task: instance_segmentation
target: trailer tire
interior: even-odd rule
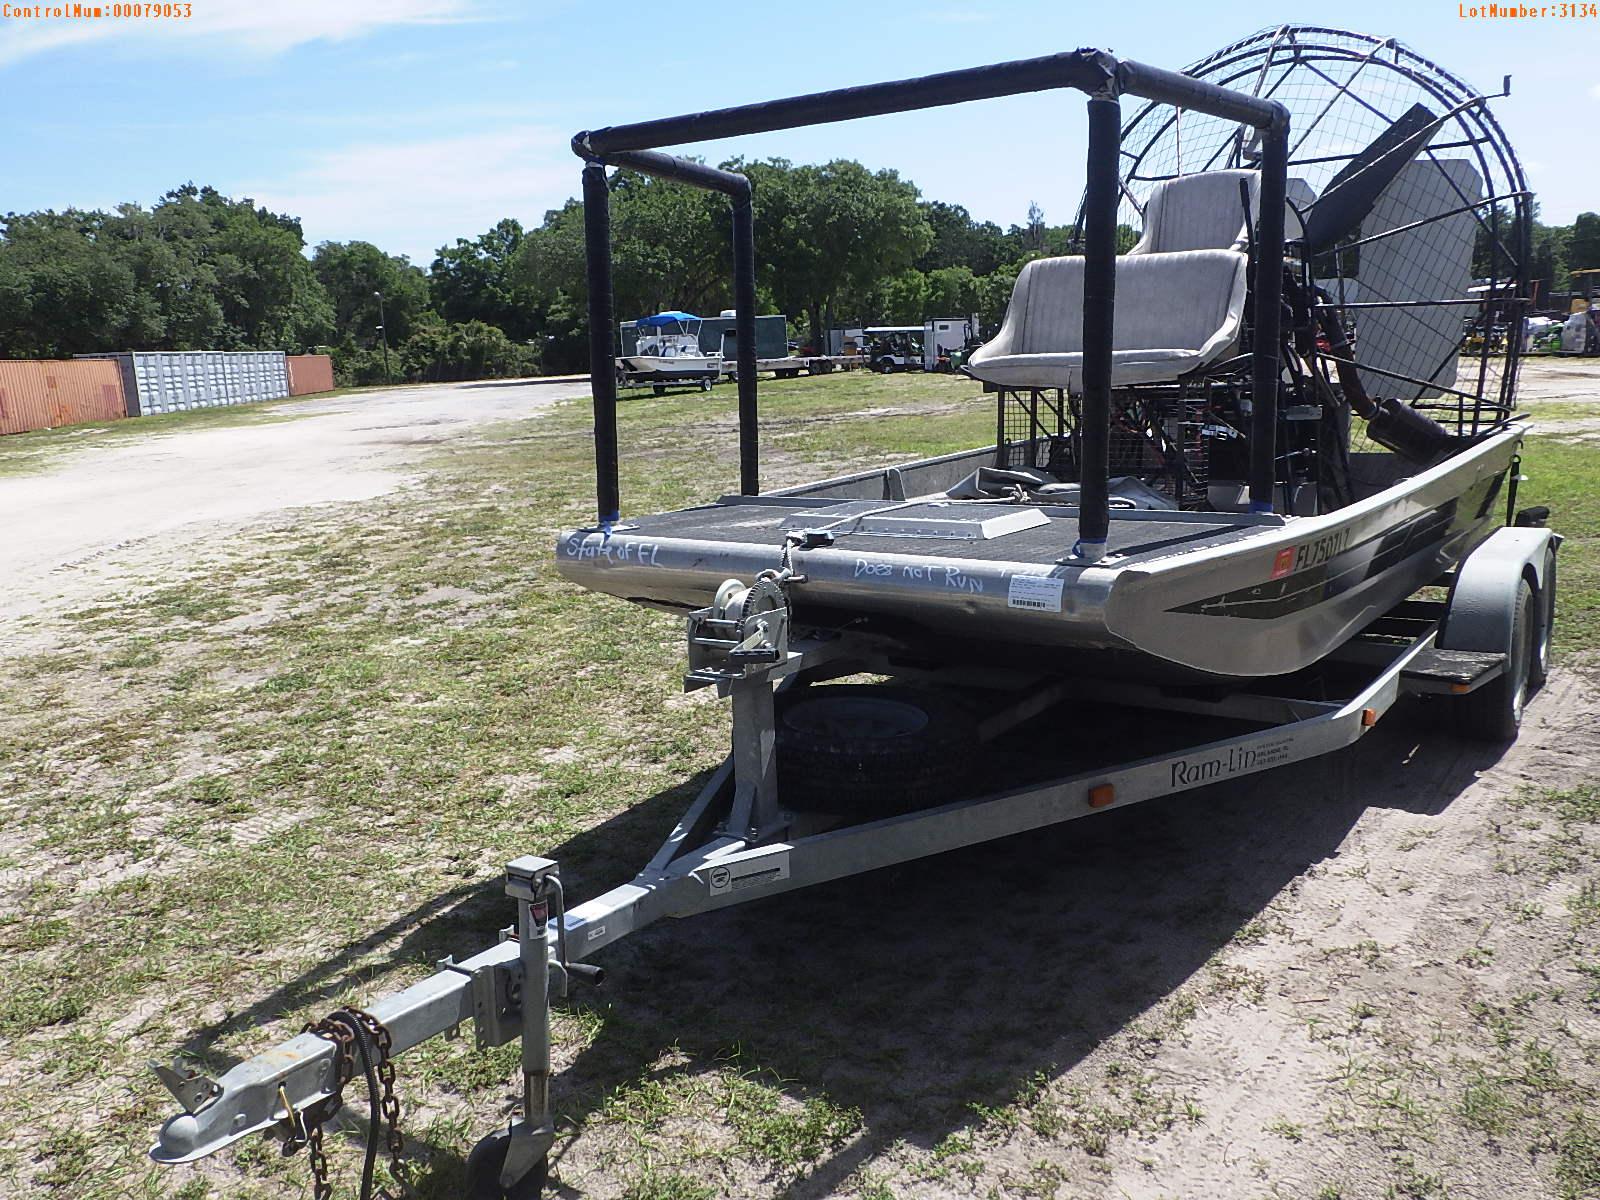
[[[1505,671],[1490,682],[1456,700],[1458,730],[1471,739],[1505,744],[1515,739],[1519,731],[1523,710],[1530,688],[1535,629],[1534,594],[1531,586],[1524,578],[1517,590],[1510,645]]]
[[[499,1178],[512,1138],[507,1130],[500,1130],[478,1141],[470,1153],[465,1166],[465,1200],[541,1200],[548,1176],[548,1157],[541,1158],[530,1173],[510,1188],[502,1188]]]
[[[667,390],[666,386],[661,384],[655,384],[652,389],[655,396],[663,396],[666,394]]]
[[[868,817],[911,811],[952,800],[966,781],[977,746],[973,716],[961,703],[944,693],[886,685],[840,685],[806,688],[781,696],[776,725],[779,790],[782,805],[795,810]]]
[[[1529,673],[1530,690],[1537,690],[1546,682],[1549,673],[1556,609],[1557,557],[1553,547],[1546,550],[1543,580],[1537,599],[1536,626],[1530,654]]]

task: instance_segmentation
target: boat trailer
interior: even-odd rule
[[[688,616],[686,689],[713,688],[732,703],[732,750],[646,866],[628,883],[569,907],[556,861],[528,854],[507,864],[505,886],[517,915],[497,943],[359,1011],[346,1009],[213,1078],[182,1064],[156,1070],[184,1110],[163,1125],[151,1156],[161,1163],[189,1163],[261,1131],[310,1150],[319,1200],[330,1195],[320,1133],[358,1069],[367,1079],[374,1117],[361,1192],[371,1194],[379,1117],[388,1120],[390,1150],[397,1150],[394,1056],[470,1021],[480,1048],[521,1040],[522,1106],[507,1127],[479,1141],[467,1162],[467,1196],[507,1200],[541,1195],[557,1135],[551,1101],[551,1001],[602,979],[594,955],[663,918],[695,915],[1307,761],[1358,742],[1406,693],[1444,693],[1472,731],[1497,740],[1514,737],[1525,699],[1547,671],[1559,540],[1534,512],[1515,512],[1516,466],[1505,505],[1508,522],[1436,582],[1449,588],[1445,600],[1421,592],[1386,611],[1302,673],[1190,685],[983,661],[937,661],[870,627],[799,621],[786,586],[802,577],[789,561],[748,580],[730,579]],[[1273,505],[1287,113],[1282,104],[1092,50],[582,133],[573,142],[584,166],[599,521],[578,536],[577,554],[607,555],[618,542],[616,379],[610,370],[612,313],[606,166],[624,166],[727,193],[733,210],[742,493],[759,501],[754,342],[754,265],[750,186],[744,178],[650,148],[1066,87],[1088,92],[1091,133],[1088,172],[1086,288],[1114,283],[1119,95],[1132,95],[1235,122],[1258,138],[1262,171],[1253,424],[1249,499],[1269,520]],[[1039,771],[975,796],[926,795],[885,811],[831,812],[797,803],[796,777],[779,771],[781,707],[804,699],[815,685],[865,672],[983,702],[969,720],[976,742],[1000,742],[1063,703],[1198,716],[1225,735],[1173,740],[1153,754]],[[1084,396],[1084,471],[1077,515],[1084,563],[1107,563],[1107,444],[1112,317],[1109,303],[1085,306]]]
[[[580,984],[600,984],[603,970],[587,961],[606,947],[666,917],[683,918],[1302,762],[1358,742],[1404,694],[1440,693],[1497,713],[1513,732],[1524,698],[1543,676],[1551,626],[1547,617],[1529,627],[1516,599],[1526,584],[1550,612],[1558,536],[1546,528],[1505,527],[1493,535],[1448,577],[1449,600],[1410,599],[1323,661],[1348,671],[1354,685],[1342,698],[1313,698],[1290,678],[1219,695],[1210,690],[1100,680],[1091,686],[1096,704],[1237,720],[1247,731],[1133,761],[1113,763],[1008,790],[859,823],[785,808],[777,781],[776,698],[823,680],[860,672],[1011,697],[1009,705],[986,708],[978,736],[991,741],[1085,691],[1082,678],[1044,679],[959,668],[906,668],[893,643],[867,635],[796,627],[776,579],[724,584],[713,604],[688,617],[686,689],[713,687],[733,704],[733,749],[647,865],[628,883],[568,908],[557,861],[528,854],[507,864],[505,886],[517,914],[498,944],[458,962],[446,958],[432,977],[370,1004],[361,1017],[386,1045],[355,1047],[382,1062],[470,1020],[479,1048],[522,1039],[522,1116],[478,1144],[468,1164],[469,1196],[539,1196],[556,1136],[551,1099],[550,1003]],[[151,1153],[161,1163],[189,1163],[260,1131],[274,1133],[295,1148],[349,1078],[355,1052],[323,1029],[298,1035],[213,1079],[183,1066],[156,1069],[186,1111],[166,1122]]]

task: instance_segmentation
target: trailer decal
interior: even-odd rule
[[[1292,738],[1285,737],[1277,740],[1250,746],[1231,746],[1223,753],[1199,759],[1179,758],[1171,761],[1171,787],[1176,788],[1195,787],[1235,775],[1260,771],[1289,760]]]
[[[786,849],[724,865],[716,865],[709,868],[704,876],[710,896],[720,896],[788,879],[790,875],[789,853]]]

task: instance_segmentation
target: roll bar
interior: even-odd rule
[[[755,263],[750,185],[746,177],[652,151],[660,147],[843,121],[1061,88],[1074,88],[1089,94],[1090,135],[1086,169],[1083,441],[1079,527],[1079,551],[1089,559],[1103,554],[1108,528],[1108,447],[1120,144],[1120,95],[1129,94],[1245,123],[1261,131],[1261,200],[1254,299],[1250,497],[1252,511],[1273,510],[1283,251],[1289,115],[1283,104],[1087,48],[1065,53],[579,132],[572,140],[573,151],[584,160],[585,235],[588,266],[591,376],[595,415],[598,521],[607,531],[621,518],[618,482],[609,199],[604,166],[615,165],[729,194],[733,203],[742,491],[758,491],[757,389],[754,352]]]

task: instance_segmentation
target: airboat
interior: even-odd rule
[[[635,320],[636,342],[633,352],[624,354],[617,359],[617,368],[625,383],[651,384],[658,395],[664,393],[668,386],[692,385],[708,391],[722,374],[723,360],[720,352],[708,354],[700,346],[701,317],[673,309]]]
[[[359,1012],[350,1009],[214,1079],[189,1066],[159,1069],[185,1110],[164,1125],[152,1156],[185,1163],[264,1129],[297,1146],[313,1139],[358,1069],[370,1080],[374,1149],[381,1119],[374,1080],[402,1050],[471,1020],[481,1046],[522,1039],[523,1104],[516,1118],[478,1143],[466,1167],[471,1197],[539,1196],[558,1140],[551,1101],[549,999],[600,979],[593,955],[663,917],[684,917],[1310,760],[1358,741],[1406,694],[1433,695],[1454,708],[1464,733],[1507,741],[1548,668],[1560,537],[1516,498],[1525,428],[1514,412],[1520,341],[1471,336],[1526,317],[1531,195],[1487,96],[1394,40],[1310,26],[1281,26],[1233,44],[1180,73],[1090,50],[584,132],[572,144],[583,165],[597,476],[597,520],[558,538],[558,568],[581,587],[685,615],[686,686],[732,698],[732,753],[633,882],[569,907],[556,861],[528,854],[507,867],[517,918],[499,943]],[[995,418],[992,444],[775,491],[762,491],[754,346],[754,226],[749,179],[657,148],[1067,87],[1087,94],[1089,136],[1078,254],[1032,260],[1019,273],[1002,328],[964,366]],[[616,166],[720,192],[731,202],[738,355],[740,491],[694,509],[624,516],[620,504],[607,172]],[[1072,737],[1110,713],[1138,738]]]

